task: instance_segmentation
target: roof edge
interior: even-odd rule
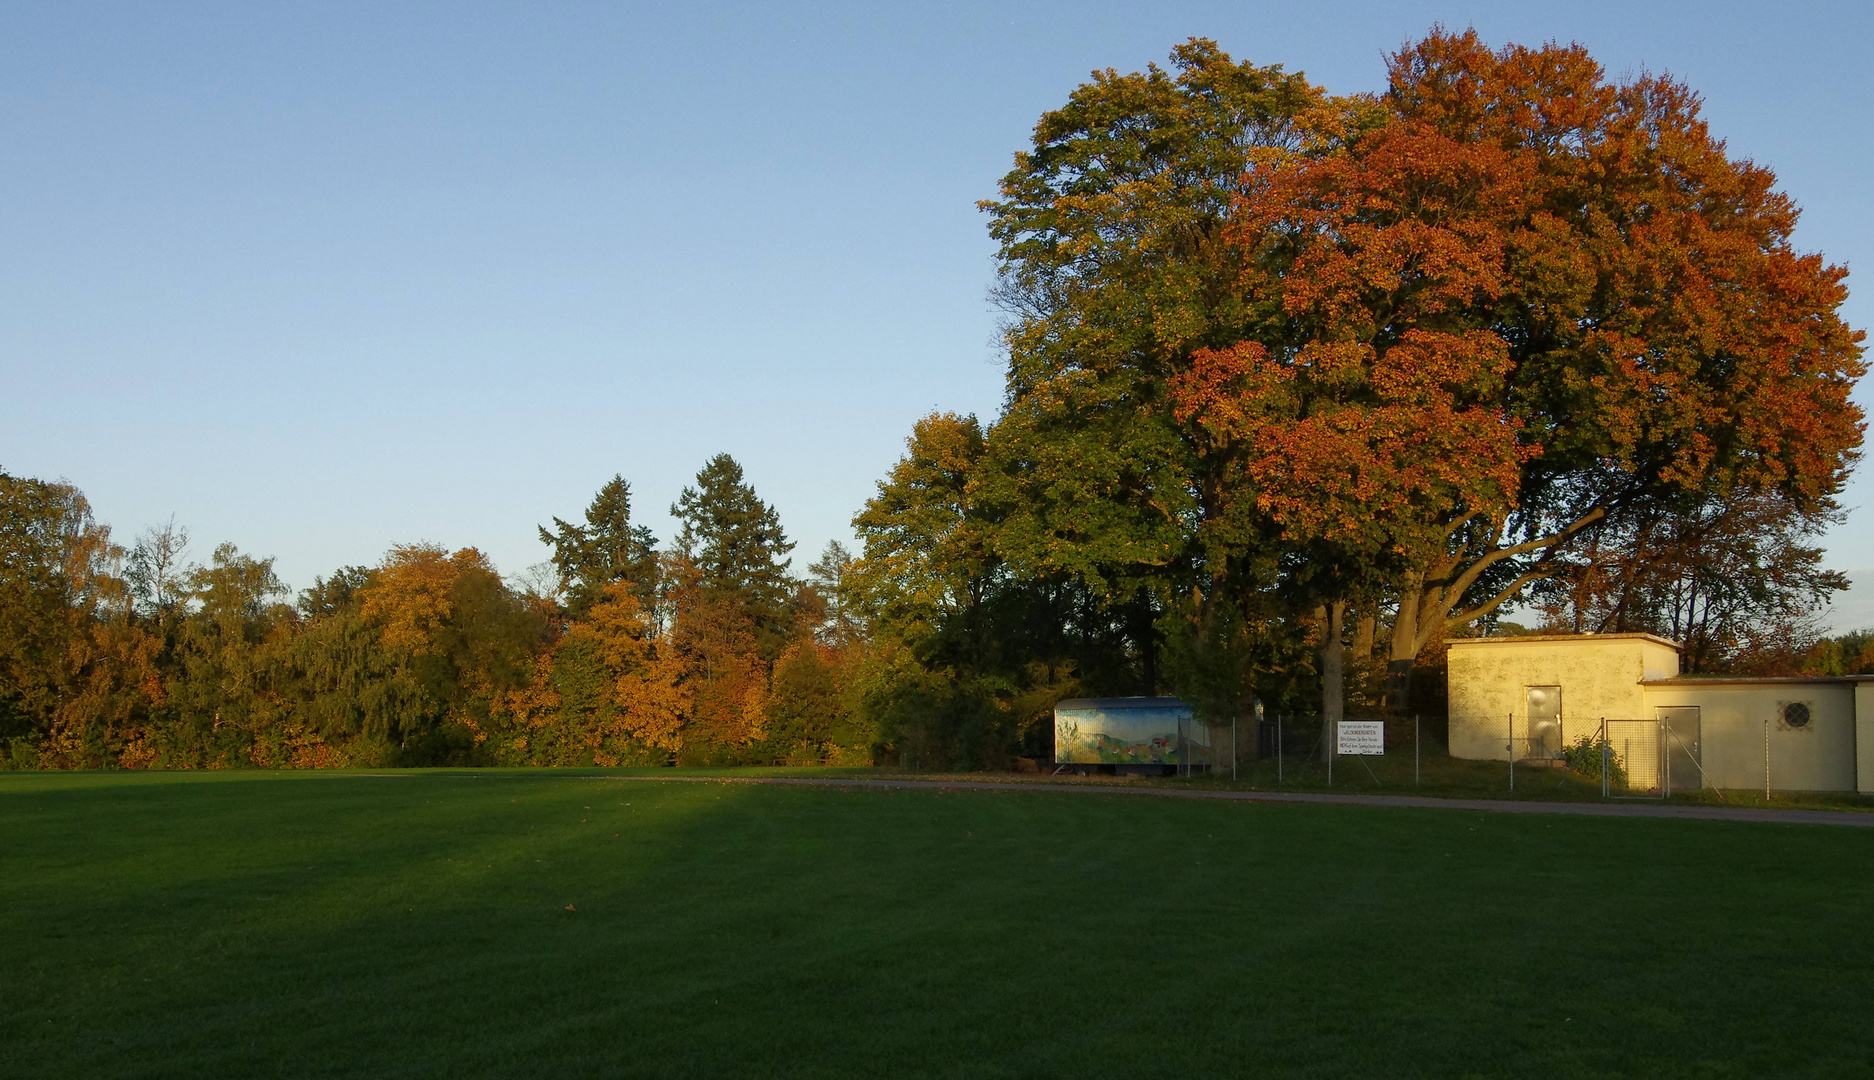
[[[1585,642],[1615,640],[1646,640],[1678,651],[1683,648],[1681,643],[1652,634],[1640,632],[1611,633],[1502,635],[1489,637],[1448,639],[1445,643],[1448,648],[1464,645],[1489,645],[1534,642]]]
[[[1866,682],[1874,682],[1874,675],[1808,676],[1700,676],[1694,675],[1640,680],[1641,687],[1687,687],[1737,685],[1841,684],[1851,685]]]

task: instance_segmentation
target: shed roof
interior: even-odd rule
[[[1874,675],[1816,676],[1710,676],[1693,675],[1641,680],[1643,686],[1676,686],[1680,687],[1738,685],[1833,684],[1854,684],[1864,682],[1874,682]]]
[[[1165,709],[1191,709],[1190,703],[1175,697],[1139,697],[1087,698],[1065,699],[1057,703],[1056,709],[1081,710],[1097,709],[1102,710],[1129,709],[1140,710]]]

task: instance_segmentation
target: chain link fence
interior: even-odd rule
[[[1442,724],[1433,724],[1417,716],[1350,714],[1342,718],[1342,725],[1379,725],[1383,754],[1336,754],[1329,751],[1338,745],[1340,731],[1318,714],[1268,714],[1256,720],[1238,721],[1216,741],[1217,755],[1212,770],[1237,779],[1251,764],[1266,772],[1272,765],[1276,782],[1336,782],[1337,775],[1343,780],[1378,780],[1382,770],[1392,783],[1416,781],[1421,763],[1429,753],[1443,758]]]
[[[1376,746],[1372,727],[1363,732],[1366,753],[1331,753],[1340,744],[1335,727],[1318,714],[1271,714],[1214,730],[1209,774],[1258,783],[1388,789],[1434,786],[1447,793],[1568,791],[1575,798],[1597,787],[1609,799],[1663,799],[1674,793],[1738,790],[1770,791],[1769,733],[1760,722],[1739,726],[1705,717],[1701,727],[1697,711],[1663,707],[1654,718],[1591,718],[1514,714],[1492,717],[1433,717],[1349,714],[1340,723],[1378,725],[1384,736]],[[1775,790],[1810,790],[1784,780]],[[1779,760],[1779,777],[1792,771]]]
[[[1465,733],[1463,752],[1468,758],[1505,757],[1511,778],[1519,770],[1562,768],[1600,782],[1603,796],[1614,798],[1666,798],[1670,793],[1721,788],[1708,773],[1701,754],[1701,726],[1698,710],[1663,707],[1654,718],[1574,718],[1510,714],[1496,718],[1475,717],[1453,718],[1452,727]]]

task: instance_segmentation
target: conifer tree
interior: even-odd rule
[[[551,560],[560,576],[566,610],[575,618],[582,618],[603,596],[606,585],[619,581],[631,581],[641,604],[648,610],[654,602],[656,576],[655,537],[647,527],[630,523],[630,486],[622,476],[616,474],[597,494],[585,512],[584,526],[553,518],[555,531],[539,528],[540,539],[555,550]]]
[[[762,501],[745,479],[741,466],[728,454],[718,454],[698,473],[695,487],[685,487],[670,512],[683,523],[676,545],[681,555],[695,566],[699,596],[706,603],[730,603],[745,612],[755,628],[758,651],[764,660],[774,660],[792,635],[794,618],[791,601],[794,591],[788,576],[789,554],[795,545],[786,539],[774,508]]]

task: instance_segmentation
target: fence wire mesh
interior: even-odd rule
[[[1604,794],[1616,797],[1660,797],[1666,792],[1668,781],[1668,760],[1664,743],[1664,725],[1658,720],[1609,719],[1604,721],[1598,747],[1606,766],[1602,777]]]
[[[1205,771],[1249,783],[1398,790],[1426,784],[1448,794],[1505,792],[1528,796],[1551,790],[1575,799],[1594,791],[1607,798],[1656,799],[1703,790],[1721,799],[1728,790],[1763,791],[1768,798],[1769,734],[1762,722],[1732,724],[1699,717],[1697,710],[1662,707],[1653,718],[1613,718],[1503,714],[1487,717],[1348,714],[1342,722],[1383,722],[1383,753],[1336,753],[1335,727],[1319,714],[1270,714],[1212,730],[1212,759]],[[1779,779],[1797,768],[1778,759]]]

